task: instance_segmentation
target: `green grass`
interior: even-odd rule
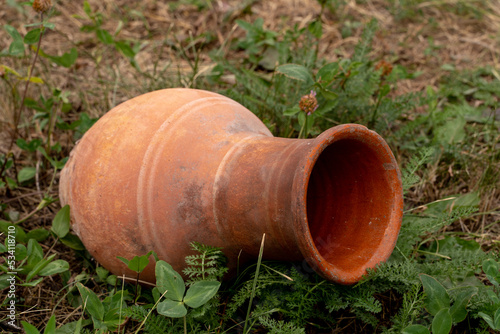
[[[355,332],[360,333],[406,333],[491,332],[500,329],[499,221],[500,211],[500,69],[497,62],[500,20],[494,1],[310,1],[302,7],[275,15],[264,2],[248,1],[237,5],[208,1],[180,1],[166,5],[152,0],[126,7],[96,2],[77,4],[59,3],[42,17],[25,4],[9,0],[5,8],[10,18],[2,25],[0,52],[1,137],[0,146],[0,291],[0,323],[7,332],[22,326],[27,333],[90,333],[115,330],[121,333],[234,333],[238,332],[303,333]],[[192,244],[195,255],[186,259],[188,281],[175,287],[185,292],[174,295],[164,290],[176,273],[161,261],[157,273],[157,287],[128,284],[96,263],[70,228],[68,207],[61,208],[58,201],[58,177],[75,142],[109,109],[134,96],[157,89],[181,86],[213,90],[235,99],[254,112],[277,137],[313,137],[334,125],[351,122],[366,125],[384,136],[400,162],[405,190],[405,213],[399,240],[391,257],[354,286],[341,286],[324,280],[304,263],[260,261],[245,268],[232,280],[220,281],[227,269],[221,251],[208,245]],[[13,267],[18,269],[15,288],[16,321],[9,325],[10,273]],[[314,89],[317,108],[309,115],[300,108],[300,100]],[[122,259],[133,271],[141,272],[148,258]],[[195,20],[208,24],[205,31],[196,30]],[[8,241],[15,236],[15,251]],[[431,22],[417,30],[408,28]],[[483,25],[485,16],[492,25]]]

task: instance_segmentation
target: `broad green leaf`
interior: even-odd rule
[[[97,267],[95,270],[98,276],[101,281],[105,281],[109,274],[109,271],[102,267]]]
[[[132,48],[127,42],[122,41],[118,41],[116,42],[115,43],[115,48],[125,56],[125,57],[130,58],[134,58],[136,54]]]
[[[29,180],[33,178],[36,174],[36,168],[34,167],[25,167],[21,169],[18,174],[18,182],[21,183]]]
[[[157,307],[157,311],[158,313],[168,317],[174,318],[178,318],[183,317],[187,314],[187,310],[182,302],[178,301],[168,300],[168,299],[158,303]]]
[[[74,321],[66,324],[56,329],[56,334],[79,334],[81,331],[83,323],[84,318],[80,318],[78,321]],[[92,320],[88,319],[87,322],[90,321],[88,324],[90,324]]]
[[[24,55],[24,43],[21,41],[15,40],[10,44],[9,49],[9,54],[13,56],[19,56]]]
[[[284,116],[288,116],[289,117],[293,116],[297,114],[301,111],[298,105],[297,105],[293,107],[285,110],[283,113]]]
[[[308,29],[312,35],[318,39],[320,39],[323,33],[321,20],[314,20],[309,24]]]
[[[5,24],[7,25],[4,25],[4,28],[14,40],[23,42],[23,40],[22,36],[20,34],[13,26],[9,25]]]
[[[56,260],[50,263],[37,274],[40,276],[49,276],[69,270],[69,263],[63,260]]]
[[[441,144],[448,144],[450,145],[461,142],[465,137],[466,134],[464,128],[466,124],[466,119],[461,115],[459,115],[454,118],[446,121],[443,125],[436,128],[435,130],[436,136],[436,140]]]
[[[492,318],[488,315],[482,312],[478,312],[478,315],[484,320],[485,320],[490,327],[490,328],[495,329],[496,329],[495,323],[494,322]]]
[[[402,334],[430,334],[430,333],[429,329],[421,325],[411,325],[403,329]]]
[[[8,274],[2,274],[4,275],[0,275],[0,291],[10,286],[10,282],[9,279],[11,279],[12,275]]]
[[[119,256],[117,256],[118,259],[128,266],[130,262],[129,260],[123,257]]]
[[[277,72],[286,76],[292,79],[298,80],[303,82],[307,84],[312,84],[314,81],[311,73],[309,69],[308,69],[302,65],[294,64],[285,64],[277,67],[276,70]]]
[[[17,189],[18,186],[16,181],[13,179],[9,177],[6,177],[6,181],[7,181],[8,188],[12,190]]]
[[[43,228],[38,228],[40,229],[34,229],[29,232],[26,234],[26,238],[27,240],[32,239],[34,239],[39,242],[46,240],[50,234],[51,233],[47,230]]]
[[[6,237],[10,239],[12,237],[12,233],[8,233],[13,229],[9,226],[14,226],[15,230],[15,235],[14,233],[15,239],[15,243],[22,243],[26,242],[26,234],[24,230],[18,225],[15,225],[11,222],[6,221],[4,220],[0,220],[0,232],[3,232]]]
[[[473,295],[475,295],[478,291],[478,287],[465,287],[457,296],[454,303],[450,309],[450,313],[452,318],[453,323],[458,323],[464,321],[467,315],[467,311],[466,308],[469,302]]]
[[[450,332],[452,325],[452,318],[449,312],[449,308],[443,308],[436,314],[432,322],[432,333],[435,334],[447,334]]]
[[[35,152],[38,147],[42,144],[42,142],[39,138],[31,140],[29,143],[24,140],[23,138],[20,138],[16,140],[16,145],[20,148],[27,151],[31,152]]]
[[[40,333],[37,328],[30,324],[24,321],[21,321],[21,323],[26,333],[27,334],[40,334]]]
[[[317,72],[316,77],[321,83],[325,83],[327,84],[333,81],[339,70],[339,65],[337,62],[333,62],[325,65]]]
[[[148,259],[152,252],[149,252],[148,254],[141,256],[135,256],[128,264],[128,268],[131,270],[139,273],[142,272],[149,263],[149,259]]]
[[[92,291],[78,282],[76,285],[79,291],[86,309],[92,317],[102,321],[104,317],[105,310],[103,305],[96,294]]]
[[[96,32],[96,34],[99,40],[105,44],[112,44],[114,43],[114,39],[112,35],[107,31],[103,29],[97,29]]]
[[[59,240],[65,245],[75,250],[85,250],[85,247],[81,241],[78,236],[77,236],[73,234],[69,233],[63,238]]]
[[[31,44],[35,44],[39,41],[41,33],[41,28],[37,28],[30,31],[25,35],[24,39],[24,43],[29,45]]]
[[[422,282],[426,296],[425,301],[425,307],[432,315],[436,315],[441,309],[448,308],[450,307],[450,299],[448,294],[445,288],[435,279],[429,275],[421,274],[420,279]]]
[[[54,56],[44,55],[58,65],[68,68],[72,66],[75,63],[78,56],[78,52],[76,48],[74,46],[69,52],[65,53],[61,56]]]
[[[32,270],[30,271],[26,277],[26,282],[28,282],[37,275],[38,275],[41,270],[43,269],[55,258],[56,254],[52,254],[52,255],[47,258],[48,259],[42,259],[36,263]]]
[[[27,256],[27,247],[22,244],[17,244],[16,247],[15,259],[16,261],[20,261],[24,260]]]
[[[36,240],[32,239],[31,238],[28,242],[27,250],[28,258],[28,263],[36,263],[40,261],[43,257],[43,251],[40,245]]]
[[[47,323],[46,328],[45,326],[44,334],[55,334],[56,326],[56,322],[55,315],[52,315]]]
[[[156,263],[155,271],[156,275],[156,285],[161,295],[167,291],[164,297],[175,301],[182,301],[184,296],[185,288],[185,284],[180,274],[175,271],[172,266],[164,261],[161,260]]]
[[[13,56],[17,56],[24,55],[24,44],[22,36],[19,33],[13,26],[8,25],[4,25],[5,30],[10,34],[14,41],[10,44],[9,49],[9,54]]]
[[[19,284],[19,286],[32,287],[36,287],[34,286],[38,285],[41,281],[42,283],[43,277],[41,277],[33,281],[29,282],[27,282]]]
[[[70,209],[69,205],[65,205],[64,207],[60,209],[56,215],[53,220],[51,229],[59,238],[63,238],[69,233],[70,225]]]
[[[200,281],[192,284],[187,291],[184,299],[184,303],[189,306],[193,308],[197,308],[201,306],[207,302],[212,298],[213,298],[219,289],[220,285],[220,282],[214,281]]]
[[[495,313],[494,318],[494,322],[495,328],[493,329],[497,330],[500,330],[500,308],[498,308]]]
[[[499,273],[500,267],[499,263],[492,259],[488,259],[482,262],[482,268],[487,277],[490,282],[496,286],[499,286],[500,272]]]

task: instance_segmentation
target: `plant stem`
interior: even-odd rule
[[[45,30],[42,23],[40,35],[37,46],[36,52],[31,66],[29,70],[28,77],[26,81],[25,87],[19,108],[18,112],[14,116],[14,131],[15,131],[14,135],[11,139],[11,143],[9,147],[9,151],[11,150],[14,142],[14,137],[17,137],[18,133],[18,127],[24,106],[24,102],[28,91],[29,85],[38,56],[40,49],[41,43],[43,36]],[[40,19],[43,23],[43,13],[44,12],[40,13]]]
[[[264,232],[260,248],[258,259],[255,276],[254,278],[251,296],[250,296],[246,317],[243,332],[243,334],[247,333],[248,320],[249,320],[251,308],[254,296],[255,296],[255,292],[258,278],[261,264],[264,246],[265,238],[265,234]]]

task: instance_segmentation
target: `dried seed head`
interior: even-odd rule
[[[318,103],[316,97],[316,92],[312,90],[311,90],[310,94],[304,95],[301,99],[299,103],[299,108],[303,111],[308,115],[311,115],[318,107]]]
[[[393,68],[392,64],[389,63],[384,60],[380,60],[375,67],[376,70],[382,69],[382,76],[386,76],[390,74],[392,72]]]
[[[52,4],[51,0],[34,0],[32,7],[38,13],[43,13],[50,9],[50,8],[52,5]]]
[[[2,65],[0,68],[0,77],[4,77],[6,73],[5,70],[5,69]]]

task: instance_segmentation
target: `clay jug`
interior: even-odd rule
[[[263,234],[267,234],[263,258],[279,260],[306,260],[315,271],[329,280],[344,284],[355,284],[371,268],[389,257],[397,239],[402,217],[402,189],[400,171],[390,148],[380,136],[361,125],[349,124],[333,127],[313,139],[296,139],[276,138],[254,114],[233,100],[211,92],[189,89],[166,89],[145,94],[124,102],[107,113],[86,133],[73,150],[61,174],[60,191],[61,204],[70,204],[72,227],[95,259],[111,272],[135,277],[116,256],[130,258],[152,251],[179,271],[183,270],[185,256],[191,254],[189,244],[193,241],[223,248],[232,268],[249,258],[257,258]],[[153,260],[139,278],[155,283]]]

